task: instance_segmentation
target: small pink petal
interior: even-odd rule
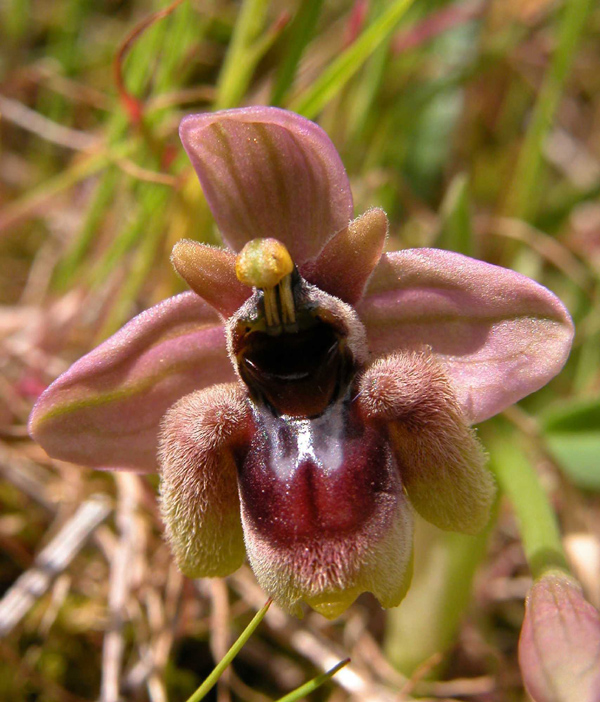
[[[526,688],[535,702],[598,702],[600,698],[600,613],[586,601],[577,582],[566,574],[557,571],[543,575],[532,587],[526,601],[526,612],[519,643],[519,662]]]
[[[53,457],[89,466],[156,470],[157,433],[160,420],[170,406],[181,397],[195,390],[217,382],[232,381],[234,376],[225,348],[225,341],[221,321],[217,313],[191,291],[168,299],[138,315],[113,336],[75,363],[44,392],[36,404],[30,418],[29,429],[33,438]]]
[[[172,252],[171,261],[175,269],[195,293],[201,297],[225,317],[231,317],[250,295],[252,291],[237,280],[235,269],[235,255],[232,251],[213,247],[191,240],[183,239],[176,243]]]
[[[368,281],[381,257],[388,230],[388,221],[384,211],[379,208],[372,208],[352,222],[344,229],[331,238],[317,257],[303,266],[301,272],[308,281],[328,293],[337,297],[350,304],[355,304],[362,296]]]
[[[482,421],[543,386],[561,370],[569,353],[573,335],[572,321],[565,307],[550,291],[521,274],[455,253],[433,249],[411,249],[384,254],[371,279],[365,298],[356,307],[366,327],[371,350],[376,356],[399,349],[418,350],[429,347],[444,363],[466,416],[473,422]]]
[[[224,239],[237,252],[251,239],[274,237],[284,243],[295,262],[299,264],[317,255],[328,239],[348,225],[353,213],[353,204],[348,179],[341,160],[328,136],[314,123],[293,113],[273,107],[250,107],[219,112],[191,115],[183,119],[180,128],[180,137],[196,171],[210,207]]]

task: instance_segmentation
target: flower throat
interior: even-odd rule
[[[300,276],[283,244],[274,239],[256,239],[248,243],[236,258],[236,275],[242,283],[255,287],[256,291],[243,315],[237,321],[234,337],[233,350],[241,378],[248,387],[253,401],[267,406],[274,414],[308,418],[319,416],[335,401],[344,396],[356,370],[356,364],[347,343],[345,328],[330,313],[311,298],[309,286]]]

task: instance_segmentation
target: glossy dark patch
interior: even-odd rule
[[[401,488],[399,476],[385,434],[374,427],[366,427],[353,417],[349,407],[346,403],[338,415],[332,414],[332,424],[322,419],[297,421],[280,418],[258,419],[258,431],[240,470],[239,481],[242,499],[253,522],[253,527],[273,543],[288,546],[297,542],[351,535],[361,530],[371,517],[389,502],[396,500]]]
[[[252,331],[244,336],[238,355],[241,375],[256,399],[266,401],[277,413],[300,417],[311,417],[319,415],[328,407],[348,381],[352,368],[351,358],[343,340],[332,326],[316,318],[308,328],[274,335],[259,331]]]

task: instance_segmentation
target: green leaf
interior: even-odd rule
[[[390,6],[388,10],[370,25],[351,46],[347,49],[324,71],[311,87],[298,97],[288,108],[313,120],[317,115],[341,90],[344,86],[383,42],[391,35],[412,4],[414,0],[396,0]]]
[[[585,489],[600,491],[600,432],[590,432],[564,433],[551,434],[546,437],[547,445],[550,451],[565,472],[576,486]]]
[[[548,411],[542,416],[541,421],[545,439],[551,453],[574,484],[580,488],[600,491],[600,396],[592,399],[583,401],[579,400]]]
[[[540,419],[545,432],[554,433],[594,431],[600,433],[600,396],[587,399],[574,401],[560,406],[551,408],[541,415]]]

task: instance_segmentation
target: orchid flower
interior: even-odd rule
[[[385,607],[398,606],[408,587],[411,573],[413,510],[440,528],[475,534],[486,525],[495,488],[482,449],[470,425],[490,417],[548,382],[564,365],[574,332],[568,312],[551,292],[521,274],[450,252],[426,248],[383,253],[388,226],[384,211],[374,208],[355,220],[348,178],[332,142],[316,124],[290,112],[270,107],[253,107],[185,117],[179,131],[227,248],[222,250],[184,239],[175,246],[171,260],[192,291],[171,298],[140,314],[61,376],[40,397],[29,422],[32,436],[54,457],[94,467],[160,471],[162,512],[169,540],[180,568],[189,577],[224,576],[236,570],[247,556],[261,586],[285,609],[298,614],[303,601],[329,618],[341,614],[363,591],[371,591]]]

